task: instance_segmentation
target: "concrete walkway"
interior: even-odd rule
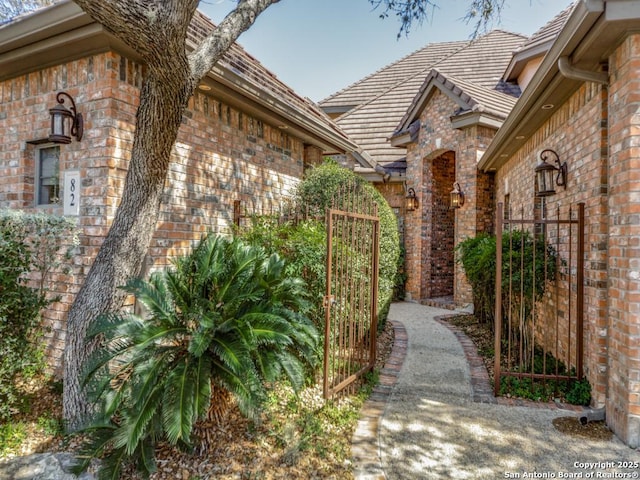
[[[450,315],[452,311],[410,303],[397,303],[392,306],[389,317],[396,331],[394,350],[381,376],[381,384],[366,405],[353,440],[353,451],[356,480],[403,479],[461,479],[542,478],[638,478],[640,470],[640,452],[626,446],[615,437],[610,441],[593,441],[561,434],[552,426],[554,417],[576,415],[575,411],[560,409],[551,404],[532,406],[516,406],[499,404],[491,394],[484,368],[478,365],[474,347],[461,333],[456,334],[440,321],[440,317]],[[630,462],[628,469],[618,462]]]

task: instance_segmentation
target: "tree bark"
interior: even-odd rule
[[[101,314],[121,308],[125,297],[119,287],[138,274],[156,227],[163,190],[170,163],[170,157],[187,103],[197,84],[242,32],[249,28],[260,13],[279,0],[242,0],[207,39],[189,57],[185,49],[187,28],[197,6],[198,0],[75,0],[81,8],[143,56],[147,66],[147,73],[140,95],[133,148],[122,197],[110,229],[68,314],[64,372],[63,412],[69,430],[78,429],[91,413],[92,408],[85,395],[81,377],[82,365],[100,345],[86,342],[86,333],[91,322]]]

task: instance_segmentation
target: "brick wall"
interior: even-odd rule
[[[606,323],[606,282],[607,230],[606,199],[607,185],[603,173],[606,169],[606,154],[603,155],[603,140],[606,136],[606,122],[602,121],[603,111],[606,117],[606,93],[596,84],[585,84],[563,105],[558,107],[555,113],[496,174],[496,200],[502,203],[508,193],[511,213],[515,218],[538,218],[544,214],[547,218],[566,218],[572,208],[574,219],[577,203],[585,202],[585,250],[586,254],[585,275],[584,365],[585,374],[593,388],[594,404],[600,405],[605,401],[607,360],[606,341],[607,330]],[[546,198],[544,212],[536,209],[534,168],[540,161],[538,153],[547,147],[556,151],[562,161],[568,164],[567,188],[556,187],[556,194]],[[548,334],[556,328],[552,325],[557,319],[565,332],[569,314],[568,297],[547,292],[542,305],[538,306],[540,320],[549,324],[539,324],[539,341],[546,337],[548,343],[555,344],[555,336]],[[568,336],[561,336],[559,351],[561,360],[575,366],[575,330],[572,330],[571,349]],[[556,244],[557,233],[549,229],[550,240],[565,263],[569,262],[568,245],[562,240],[560,246]],[[575,319],[575,304],[571,314]]]
[[[425,169],[431,170],[433,179],[432,186],[431,205],[432,225],[429,257],[423,259],[423,265],[428,262],[430,266],[430,274],[428,280],[428,284],[423,286],[422,298],[436,298],[453,296],[454,276],[455,211],[449,208],[449,197],[455,178],[455,152],[449,151],[429,162],[425,162]]]
[[[458,241],[492,229],[494,203],[493,186],[493,175],[478,172],[477,163],[479,152],[484,151],[495,133],[490,129],[473,126],[464,130],[452,129],[450,118],[459,107],[456,103],[436,89],[420,118],[421,125],[418,141],[407,148],[407,185],[415,189],[420,201],[420,211],[409,212],[406,223],[407,253],[407,291],[412,299],[419,300],[453,294],[456,304],[466,304],[472,301],[471,290],[461,267],[453,261],[453,248]],[[449,195],[455,180],[459,183],[465,195],[465,204],[461,209],[449,210]]]
[[[640,35],[631,35],[623,42],[610,58],[609,68],[611,83],[608,90],[594,84],[585,84],[531,137],[523,147],[497,174],[497,200],[502,201],[507,193],[513,209],[521,209],[529,216],[536,214],[533,210],[534,181],[533,170],[538,161],[536,153],[543,148],[553,148],[563,161],[567,160],[569,171],[567,188],[558,187],[555,195],[547,199],[546,212],[561,211],[563,216],[579,202],[585,203],[586,216],[585,329],[585,373],[592,386],[593,404],[599,406],[606,404],[608,425],[630,446],[640,445],[640,314],[640,239],[640,156],[637,150],[635,138],[640,132],[640,124],[636,114],[638,93],[640,87]],[[546,299],[546,308],[557,312],[552,299]]]
[[[609,184],[608,223],[609,237],[608,276],[609,288],[608,292],[609,392],[607,403],[607,420],[617,434],[631,446],[640,447],[640,155],[637,138],[640,133],[640,119],[637,114],[640,88],[640,34],[628,36],[610,58],[611,83],[609,89],[609,149],[610,157],[608,173]]]
[[[64,90],[72,95],[85,121],[85,132],[82,141],[60,146],[60,178],[67,169],[79,169],[81,179],[81,204],[78,225],[81,229],[80,246],[71,262],[73,268],[71,276],[54,278],[56,291],[63,297],[45,313],[47,324],[53,327],[48,339],[48,353],[54,365],[59,368],[64,346],[66,313],[101,244],[114,216],[124,184],[133,138],[138,98],[144,67],[114,53],[104,53],[0,82],[0,131],[4,133],[0,151],[0,206],[34,210],[35,145],[25,142],[47,138],[50,124],[48,109],[54,105],[56,92]],[[228,232],[233,219],[233,201],[239,199],[248,207],[257,210],[275,207],[286,197],[303,174],[305,162],[316,163],[318,155],[315,149],[304,147],[303,142],[272,125],[266,124],[199,91],[191,100],[174,149],[157,231],[150,247],[147,268],[156,269],[168,263],[168,256],[183,254],[205,231]],[[53,205],[36,209],[62,215],[62,205]],[[305,160],[305,150],[310,158]]]

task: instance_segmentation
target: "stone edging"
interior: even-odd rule
[[[586,407],[558,402],[538,402],[515,398],[495,397],[493,393],[493,387],[490,382],[489,376],[482,358],[478,353],[475,345],[471,339],[458,327],[446,321],[461,314],[451,314],[449,315],[437,316],[433,318],[447,328],[455,335],[462,347],[466,357],[470,370],[473,402],[482,403],[490,403],[509,406],[524,406],[532,408],[550,409],[555,410],[557,409],[578,412],[584,411]]]
[[[396,383],[405,358],[408,346],[408,335],[403,324],[396,320],[389,320],[394,327],[394,342],[391,353],[380,374],[379,383],[363,406],[352,440],[352,457],[354,464],[354,479],[359,480],[386,480],[381,464],[378,437],[380,420],[386,407],[388,399]],[[580,412],[586,407],[552,402],[535,402],[526,400],[495,397],[489,379],[488,373],[474,343],[462,330],[446,321],[461,314],[451,314],[434,317],[439,323],[447,328],[456,336],[464,351],[470,370],[473,401],[479,403],[489,403],[510,406],[522,406],[547,409],[559,409]]]

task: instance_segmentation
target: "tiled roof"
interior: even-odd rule
[[[522,46],[519,51],[527,50],[549,42],[553,42],[564,26],[570,14],[574,8],[577,2],[574,2],[562,11],[551,20],[532,35]]]
[[[450,42],[430,44],[383,68],[319,102],[323,108],[338,106],[356,106],[366,102],[413,76],[428,71],[428,66],[436,63],[459,50],[470,43],[467,41]]]
[[[301,97],[292,89],[277,78],[275,74],[268,70],[255,58],[249,54],[235,42],[224,55],[217,64],[233,72],[255,87],[268,93],[286,104],[292,109],[306,116],[310,116],[340,137],[349,138],[311,99]],[[195,12],[187,36],[188,42],[196,45],[210,33],[215,27],[212,21],[200,11]]]
[[[431,76],[443,89],[446,89],[450,94],[458,97],[463,105],[461,108],[465,110],[488,113],[501,118],[506,118],[515,104],[517,99],[511,96],[489,88],[464,80],[455,77],[451,75],[446,76],[435,70],[434,70]]]
[[[425,61],[423,49],[383,69],[321,102],[321,108],[337,105],[337,100],[344,102],[357,100],[367,85],[367,90],[373,92],[368,99],[360,101],[357,107],[339,117],[335,120],[341,128],[381,165],[403,159],[406,150],[391,146],[388,140],[395,131],[428,76],[433,69],[448,77],[455,78],[460,84],[464,83],[468,88],[471,83],[483,89],[483,95],[475,94],[480,98],[487,98],[486,91],[496,87],[504,70],[510,61],[512,53],[524,42],[525,37],[517,34],[495,30],[471,42],[458,42],[441,44],[432,44],[425,47],[429,52],[437,52],[439,45],[443,46],[442,54],[432,56],[437,59],[432,63]],[[389,82],[388,78],[402,78],[394,83]],[[423,64],[419,58],[410,59],[414,55],[421,55]],[[501,99],[507,95],[499,94]],[[394,74],[394,69],[401,73]],[[350,91],[359,92],[352,95]]]

